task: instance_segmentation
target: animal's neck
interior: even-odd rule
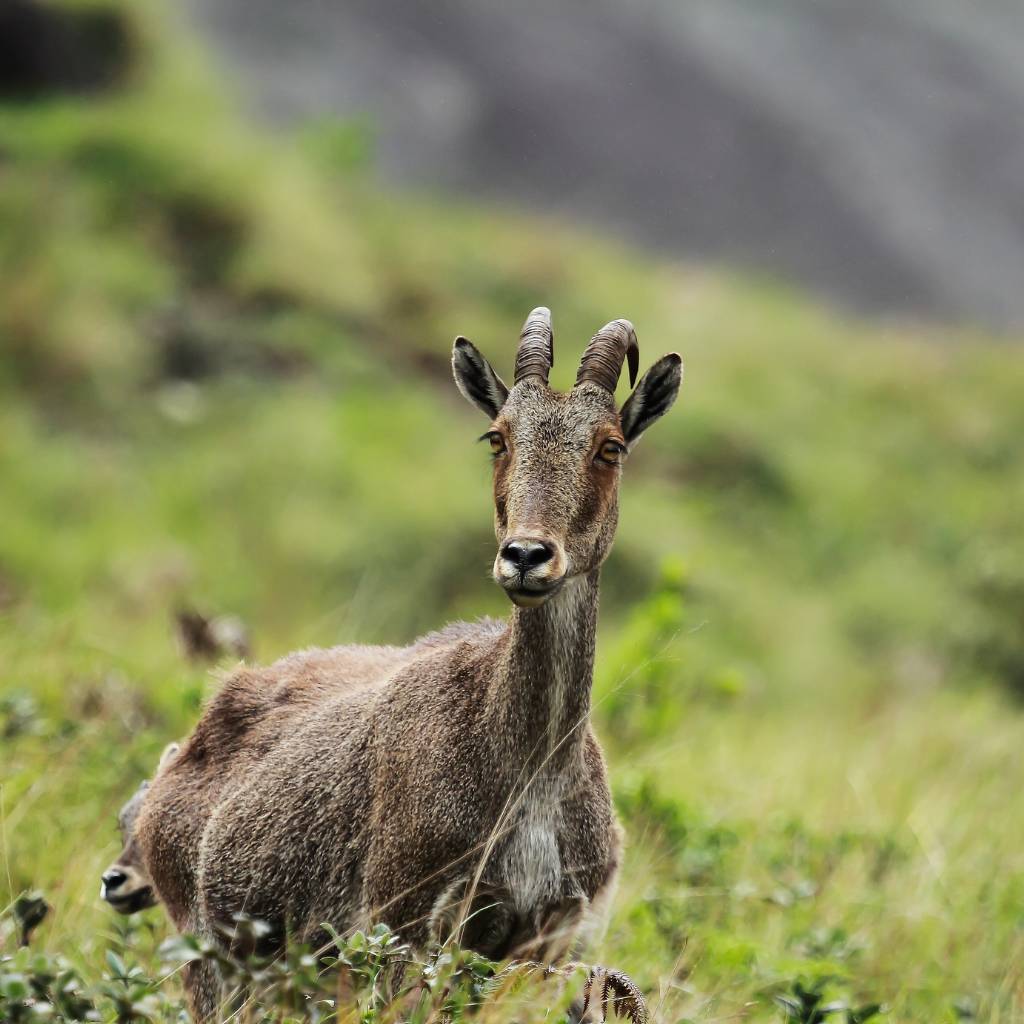
[[[504,710],[506,742],[512,747],[513,760],[538,766],[542,761],[555,771],[573,757],[584,740],[589,714],[595,650],[598,605],[599,569],[569,581],[560,593],[537,609],[516,608],[512,615],[507,636],[508,643],[497,681],[499,704]]]

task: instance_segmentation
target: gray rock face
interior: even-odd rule
[[[856,308],[980,321],[996,328],[1024,324],[1024,5],[1012,0],[690,0],[559,0],[436,0],[430,4],[379,0],[190,0],[195,19],[237,74],[256,111],[277,124],[318,116],[368,114],[377,126],[379,172],[397,183],[506,200],[582,221],[677,255],[728,262],[801,282]]]

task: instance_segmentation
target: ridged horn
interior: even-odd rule
[[[553,348],[553,335],[551,313],[547,307],[537,307],[528,316],[522,329],[515,362],[514,380],[516,384],[529,377],[537,377],[547,385],[549,372],[554,363]]]
[[[577,373],[576,386],[586,381],[594,382],[614,394],[621,372],[624,360],[628,358],[630,386],[635,386],[639,362],[639,351],[635,330],[629,320],[617,319],[607,324],[593,336],[584,353]]]

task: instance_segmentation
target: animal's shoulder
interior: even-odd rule
[[[433,649],[455,646],[464,643],[487,642],[497,640],[506,629],[506,622],[488,617],[483,617],[473,622],[456,622],[450,623],[438,630],[424,635],[416,640],[410,649],[415,652],[422,652]]]
[[[432,702],[440,701],[442,706],[450,708],[468,695],[478,693],[490,677],[491,669],[508,639],[508,634],[505,623],[492,619],[482,619],[474,622],[456,622],[418,639],[409,649],[413,656],[408,664],[395,673],[393,684],[388,687],[388,693],[396,699],[403,692],[426,694]]]
[[[398,666],[414,656],[412,647],[357,645],[346,645],[329,648],[310,648],[290,653],[264,670],[273,676],[279,699],[285,692],[297,698],[306,691],[321,691],[321,695],[332,695],[350,688],[382,680],[392,673]]]

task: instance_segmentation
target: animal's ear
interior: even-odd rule
[[[671,352],[657,361],[643,376],[622,408],[620,416],[625,439],[630,444],[637,440],[650,425],[668,411],[677,397],[683,374],[683,365],[680,355]]]
[[[463,337],[458,337],[454,343],[452,361],[454,379],[459,390],[463,396],[493,419],[498,413],[506,401],[509,391],[507,387],[487,361],[470,341]]]
[[[160,757],[157,768],[158,771],[177,753],[180,748],[178,742],[170,742],[165,748]]]

